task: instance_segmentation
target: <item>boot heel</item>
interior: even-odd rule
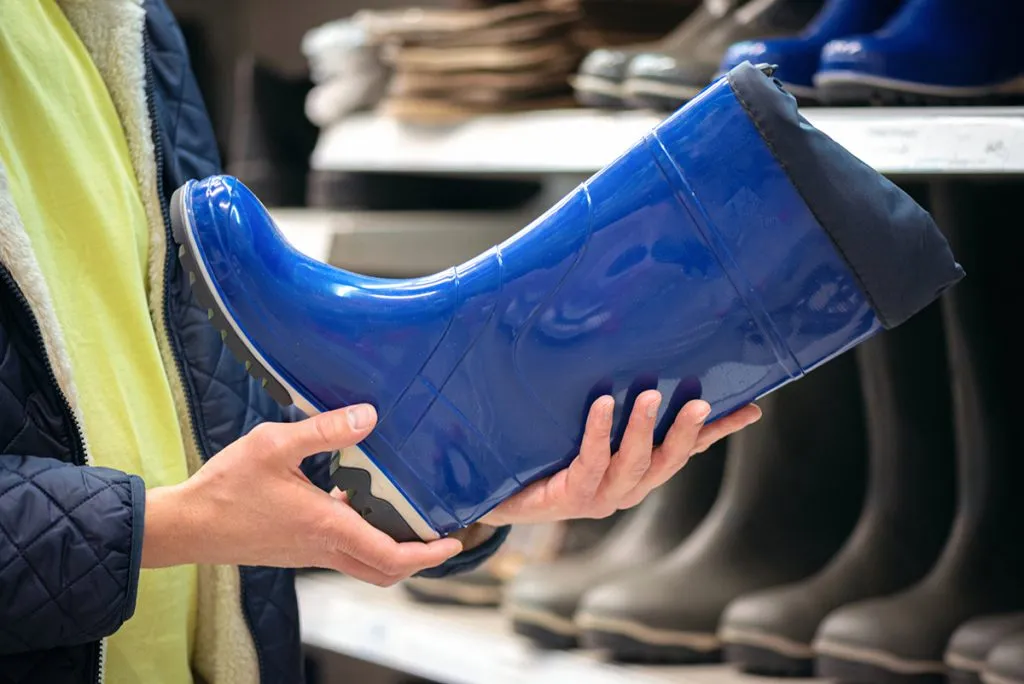
[[[372,525],[400,542],[411,541],[432,541],[440,536],[396,486],[359,447],[351,447],[334,454],[331,465],[331,480],[333,485],[348,494],[350,505]]]

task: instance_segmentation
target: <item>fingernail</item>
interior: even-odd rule
[[[697,403],[702,404],[696,414],[697,422],[699,423],[703,423],[711,413],[711,406],[707,402],[701,401]]]
[[[661,399],[660,395],[650,403],[647,409],[647,417],[652,419],[656,417],[659,408],[661,403]]]
[[[358,405],[349,408],[347,411],[347,418],[351,429],[357,431],[362,430],[369,426],[372,420],[372,410],[369,406],[363,405]]]
[[[607,396],[602,402],[600,409],[600,419],[606,424],[611,423],[613,419],[615,404],[614,400],[611,396]]]

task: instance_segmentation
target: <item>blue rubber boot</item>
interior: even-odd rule
[[[797,113],[795,100],[760,70],[746,63],[733,70],[527,228],[465,264],[428,277],[397,281],[364,277],[311,260],[290,247],[258,200],[234,178],[219,176],[185,184],[172,199],[172,226],[200,298],[234,350],[277,398],[313,413],[360,402],[376,405],[379,426],[359,447],[340,454],[332,478],[370,522],[399,539],[431,539],[468,525],[531,482],[564,468],[578,452],[589,404],[604,393],[617,398],[614,437],[620,439],[636,394],[655,387],[665,396],[655,435],[660,441],[683,403],[700,396],[712,404],[712,420],[743,406],[918,311],[963,275],[929,215],[903,192],[809,125]]]
[[[1018,0],[909,0],[882,29],[869,35],[849,36],[829,43],[823,48],[819,69],[813,80],[822,100],[834,104],[875,104],[898,105],[995,103],[1019,100],[1024,96],[1024,43],[1020,39],[1020,28],[1024,23],[1024,4]]]
[[[829,41],[853,35],[872,32],[880,28],[896,12],[903,0],[828,0],[814,20],[798,36],[781,38],[751,40],[734,44],[726,52],[720,69],[723,73],[746,61],[776,65],[776,76],[790,93],[800,99],[813,102],[818,99],[814,88],[813,77],[818,70],[821,51]]]

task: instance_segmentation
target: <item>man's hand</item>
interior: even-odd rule
[[[679,413],[660,447],[652,447],[657,412],[661,401],[660,393],[652,390],[642,393],[637,399],[619,450],[613,457],[610,448],[614,401],[610,396],[601,397],[591,406],[580,453],[567,468],[545,479],[532,484],[494,509],[481,522],[496,526],[519,523],[533,523],[578,518],[604,518],[619,510],[636,506],[654,489],[660,486],[680,470],[693,455],[702,452],[717,441],[757,421],[761,415],[759,407],[750,405],[707,426],[703,425],[711,409],[709,403],[698,400],[687,403]]]
[[[182,485],[151,489],[147,494],[142,566],[155,567],[189,563],[331,568],[373,584],[387,586],[425,569],[438,566],[462,550],[461,542],[451,538],[427,543],[398,543],[369,524],[339,496],[331,496],[314,486],[298,469],[304,457],[323,451],[334,451],[359,443],[377,423],[373,407],[361,405],[318,415],[294,424],[264,424],[226,448]]]

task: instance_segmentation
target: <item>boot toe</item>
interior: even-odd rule
[[[635,631],[651,634],[651,640],[657,640],[663,636],[670,641],[675,641],[677,635],[700,635],[691,640],[698,646],[700,642],[717,642],[716,629],[725,602],[718,595],[721,591],[695,592],[691,594],[657,577],[641,575],[633,578],[621,579],[596,587],[584,594],[576,614],[577,621],[583,629]],[[669,601],[667,594],[675,598]]]
[[[818,67],[821,45],[796,38],[781,38],[770,40],[755,40],[736,43],[727,50],[719,70],[724,73],[741,64],[748,61],[754,64],[771,64],[777,67],[775,77],[790,87],[813,88],[813,76]]]
[[[624,80],[630,62],[634,55],[630,52],[625,50],[605,49],[598,49],[589,53],[580,65],[578,72],[581,76],[587,76],[601,79],[618,84]]]
[[[422,602],[471,606],[492,607],[499,605],[502,594],[502,581],[485,567],[481,567],[469,572],[442,578],[411,577],[401,584],[413,598]]]
[[[901,595],[895,597],[860,602],[836,610],[825,619],[818,630],[813,646],[817,656],[904,674],[940,674],[946,672],[942,657],[952,627],[942,614],[931,615],[931,619],[923,617],[938,608],[940,599],[912,606]],[[828,672],[823,670],[822,675],[828,676]]]
[[[956,49],[927,43],[912,43],[872,36],[863,36],[835,40],[826,44],[821,52],[820,64],[814,78],[816,85],[837,81],[884,87],[895,87],[899,84],[916,84],[922,86],[966,87],[984,84],[987,79],[982,61],[971,59],[970,55],[958,55]]]
[[[970,620],[958,628],[949,641],[945,656],[946,663],[953,669],[976,672],[981,670],[990,651],[999,643],[1010,635],[1024,630],[1024,613],[1011,613],[981,617]]]
[[[983,681],[987,684],[1024,684],[1024,632],[1020,632],[999,642],[988,655],[982,677]]]
[[[552,571],[548,564],[524,568],[508,588],[505,603],[506,609],[514,615],[521,613],[544,613],[571,622],[584,590],[574,576]]]
[[[628,66],[626,76],[627,80],[651,81],[673,85],[683,86],[697,89],[705,87],[714,78],[716,66],[695,61],[679,59],[668,54],[653,53],[642,53],[633,58]]]
[[[891,58],[880,42],[868,36],[860,36],[829,41],[821,50],[819,68],[814,80],[818,81],[838,73],[855,74],[886,77],[892,73]]]
[[[666,587],[648,577],[635,582],[620,581],[600,586],[585,594],[575,618],[584,647],[607,649],[617,658],[630,661],[683,663],[715,660],[719,658],[720,641],[715,633],[718,611],[708,610],[673,591],[667,593]]]
[[[821,616],[815,614],[813,596],[809,601],[805,591],[802,587],[784,587],[744,595],[731,602],[724,612],[719,628],[719,633],[723,641],[766,648],[794,658],[811,658],[812,654],[810,645]]]

